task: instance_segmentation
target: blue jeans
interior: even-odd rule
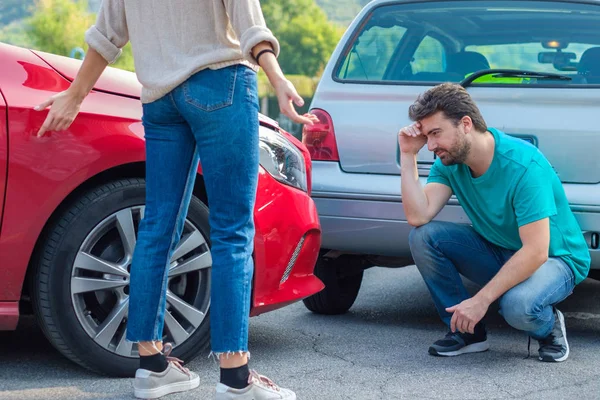
[[[134,342],[162,340],[164,321],[169,261],[182,233],[194,185],[199,161],[202,165],[204,181],[208,199],[212,263],[211,282],[211,344],[214,353],[248,351],[248,327],[253,271],[254,208],[258,177],[259,160],[257,79],[254,71],[240,64],[217,70],[203,69],[159,100],[143,105],[143,121],[146,143],[146,206],[144,218],[141,223],[131,269],[129,315],[127,327],[127,339]]]
[[[487,241],[470,226],[443,222],[433,221],[411,231],[409,238],[410,247],[413,258],[432,296],[438,312],[444,323],[449,327],[452,315],[444,309],[456,305],[470,297],[463,284],[460,274],[482,287],[490,281],[515,252],[495,245]],[[563,300],[571,294],[575,284],[575,277],[568,265],[558,258],[549,258],[532,276],[506,292],[499,300],[500,313],[511,326],[526,333],[536,339],[546,338],[551,332],[554,324],[553,306]]]

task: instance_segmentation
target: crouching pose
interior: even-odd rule
[[[567,360],[569,353],[564,316],[555,306],[571,294],[575,285],[586,279],[590,266],[590,254],[581,230],[570,208],[559,178],[543,154],[533,145],[487,126],[478,108],[465,89],[456,84],[442,84],[429,90],[419,97],[409,109],[409,116],[415,123],[400,130],[398,137],[401,152],[402,200],[408,223],[416,227],[410,233],[410,247],[415,262],[433,298],[439,315],[449,329],[448,334],[429,348],[430,355],[449,356],[484,351],[489,348],[486,329],[482,321],[491,303],[499,299],[500,313],[511,326],[538,340],[540,361],[557,362]],[[456,197],[473,225],[457,224],[432,220],[447,202],[453,193]],[[426,144],[437,156],[424,188],[419,182],[415,155]],[[483,287],[472,297],[468,294],[461,279],[461,275]]]

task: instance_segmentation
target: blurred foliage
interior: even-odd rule
[[[370,0],[316,0],[317,4],[322,8],[331,20],[345,27],[347,27],[361,10]]]
[[[80,48],[87,52],[87,45],[84,38],[85,32],[95,21],[95,14],[89,11],[87,0],[35,0],[30,10],[31,14],[22,20],[14,21],[0,30],[0,41],[11,44],[65,56],[71,56],[72,50]],[[133,56],[130,43],[123,50],[123,54],[113,66],[130,71],[134,70]]]
[[[300,96],[305,97],[310,97],[313,95],[319,80],[317,77],[310,77],[302,75],[286,74],[286,78],[293,83]],[[274,91],[270,84],[266,76],[261,69],[258,74],[258,85],[259,97],[268,96],[274,96]]]
[[[25,30],[34,48],[47,52],[68,56],[74,48],[83,48],[85,44],[84,37],[84,33],[94,22],[94,15],[90,13],[87,8],[87,2],[83,0],[71,1],[73,0],[37,0],[35,9],[32,15],[24,21],[24,26]]]
[[[278,39],[281,46],[281,52],[279,60],[284,73],[311,76],[318,76],[322,71],[336,45],[344,31],[342,27],[329,21],[326,14],[317,4],[314,0],[262,0],[261,4],[267,25]]]
[[[20,20],[28,16],[31,12],[31,8],[34,2],[33,0],[2,0],[0,3],[0,26],[10,25],[12,22]]]

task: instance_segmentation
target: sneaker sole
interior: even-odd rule
[[[230,396],[230,393],[216,393],[215,400],[227,399],[232,399],[233,397]],[[280,399],[283,400],[297,400],[297,398],[295,394]],[[244,395],[240,396],[239,397],[239,398],[248,399],[248,400],[252,399],[253,400],[256,398],[254,397],[241,397]],[[235,398],[238,398],[238,397],[237,395]]]
[[[548,362],[560,362],[564,361],[568,358],[570,351],[569,345],[567,340],[565,320],[564,321],[564,316],[561,312],[557,310],[558,312],[558,317],[560,322],[561,328],[565,342],[566,347],[566,351],[565,355],[559,358],[555,359],[549,356],[545,357],[539,357],[540,362],[541,361]]]
[[[429,354],[437,356],[443,356],[447,357],[456,356],[464,354],[482,352],[489,350],[489,344],[488,340],[484,340],[486,341],[471,344],[464,347],[458,350],[445,352],[436,350],[433,346],[429,348]]]
[[[179,382],[161,386],[153,389],[134,389],[134,397],[141,399],[156,399],[173,393],[182,392],[194,389],[198,387],[200,382],[199,376],[189,381]]]
[[[250,400],[254,400],[257,398],[254,394],[249,392],[239,393],[234,393],[230,392],[228,387],[220,383],[216,386],[216,393],[215,400],[227,400],[235,398],[238,399]],[[290,392],[284,397],[277,397],[278,399],[285,400],[296,400],[297,398],[295,392]],[[278,395],[280,396],[284,396],[284,392],[279,392]],[[269,397],[270,399],[274,399],[273,397]]]

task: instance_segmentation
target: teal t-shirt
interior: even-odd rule
[[[559,178],[549,162],[537,148],[524,140],[510,136],[496,129],[488,128],[495,138],[495,150],[493,160],[489,168],[481,177],[473,178],[469,166],[462,164],[444,166],[438,158],[430,170],[428,183],[433,182],[444,184],[450,187],[471,221],[474,229],[488,241],[498,246],[512,250],[519,250],[522,246],[518,230],[520,226],[548,217],[550,224],[550,241],[549,256],[562,258],[573,270],[577,284],[584,280],[589,272],[591,259],[587,244],[580,228],[570,208],[562,185]]]

